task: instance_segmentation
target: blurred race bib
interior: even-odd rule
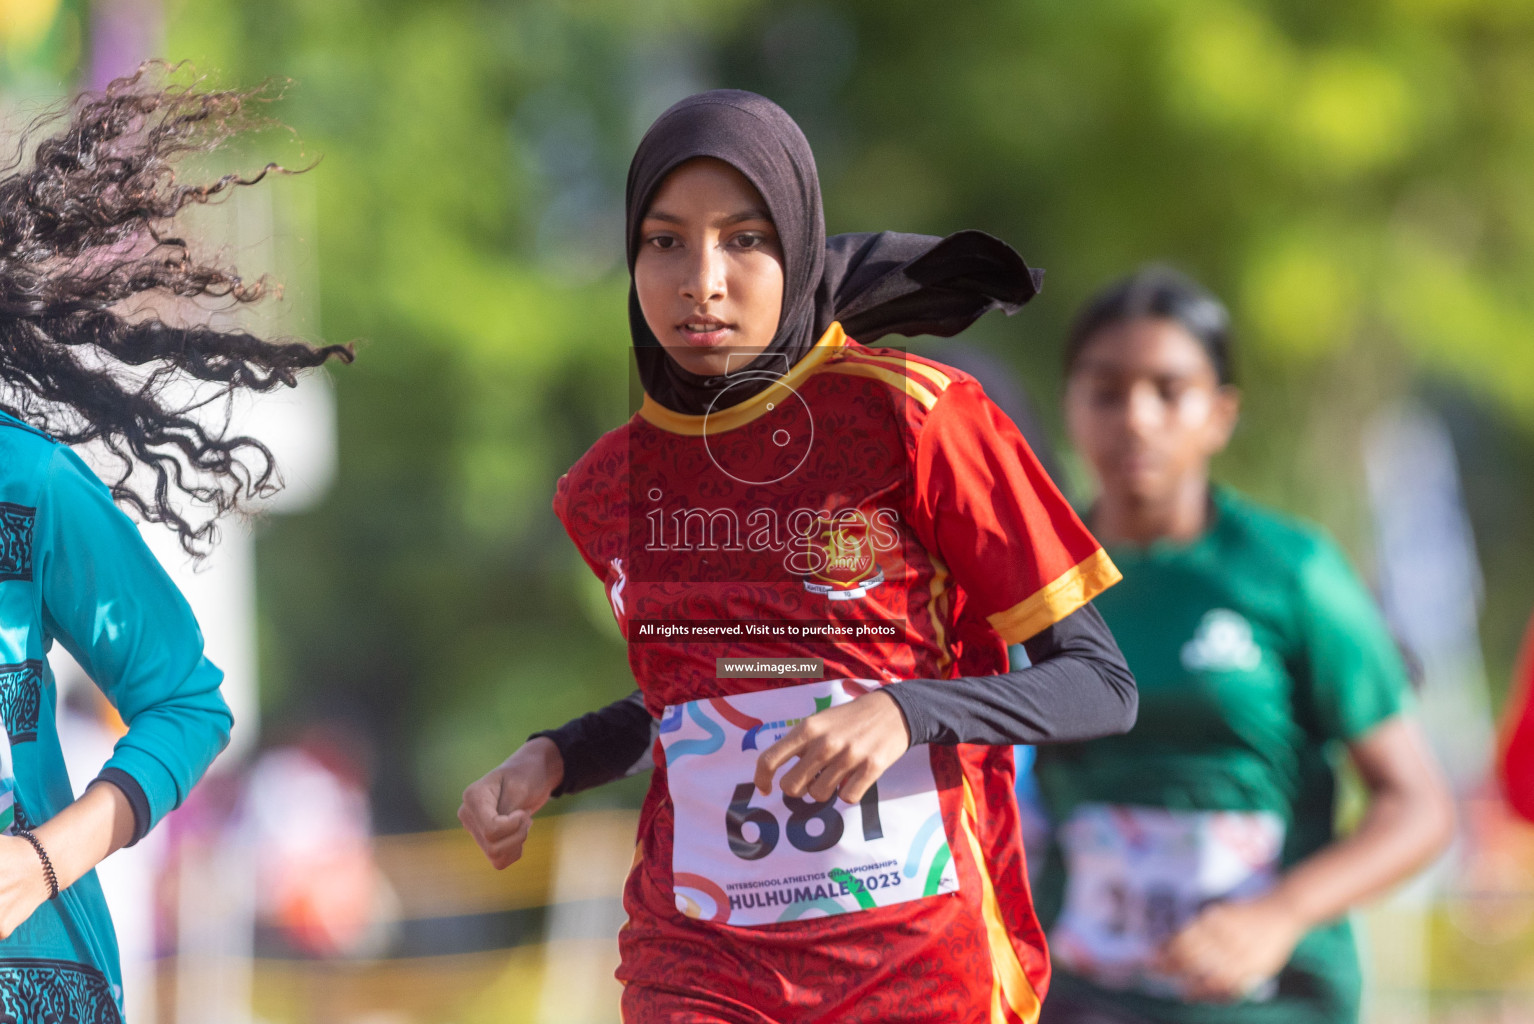
[[[848,680],[817,682],[667,707],[660,726],[674,815],[673,874],[677,908],[688,916],[738,926],[756,926],[805,918],[851,913],[958,891],[958,881],[949,850],[927,747],[915,746],[890,767],[858,804],[787,797],[778,789],[763,797],[752,784],[759,755],[811,714],[850,701],[876,687],[877,683]]]
[[[1072,972],[1108,988],[1137,990],[1174,999],[1182,994],[1179,980],[1152,970],[1151,964],[1161,946],[1211,902],[1255,898],[1270,889],[1277,879],[1285,832],[1281,818],[1270,812],[1204,812],[1089,803],[1078,808],[1058,833],[1068,871],[1064,908],[1048,938],[1054,959]],[[1276,986],[1269,979],[1248,998],[1271,998]]]

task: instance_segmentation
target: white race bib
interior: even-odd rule
[[[1153,971],[1150,964],[1163,945],[1211,901],[1251,899],[1270,889],[1277,879],[1285,832],[1282,820],[1271,812],[1203,812],[1120,805],[1088,804],[1080,806],[1058,832],[1068,871],[1065,904],[1049,939],[1053,957],[1072,972],[1114,989],[1134,989],[1174,999],[1182,993],[1178,979]],[[1252,998],[1272,997],[1272,982],[1259,986]]]
[[[660,727],[674,816],[673,873],[677,907],[688,916],[742,927],[860,911],[958,891],[959,886],[942,821],[928,748],[916,745],[891,766],[858,804],[785,797],[778,788],[764,798],[753,785],[758,756],[802,720],[818,711],[848,702],[878,686],[877,682],[824,681],[668,706]]]

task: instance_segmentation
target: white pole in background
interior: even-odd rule
[[[1463,807],[1484,782],[1489,766],[1493,729],[1478,630],[1482,578],[1451,437],[1441,419],[1430,410],[1408,403],[1384,410],[1370,422],[1364,436],[1365,469],[1375,528],[1380,596],[1386,618],[1421,667],[1420,719]],[[1463,884],[1458,872],[1449,872],[1450,860],[1475,854],[1461,839],[1449,855],[1365,916],[1366,936],[1376,972],[1369,972],[1368,1019],[1399,1024],[1417,1024],[1429,1020],[1427,991],[1431,970],[1428,925],[1434,896]]]

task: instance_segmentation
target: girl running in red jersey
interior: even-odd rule
[[[1035,293],[1038,278],[1008,246],[974,231],[941,239],[889,234],[825,238],[815,164],[803,135],[783,110],[753,94],[725,91],[697,95],[668,110],[648,132],[631,165],[627,199],[631,329],[646,399],[636,417],[598,441],[560,482],[554,506],[589,567],[605,582],[641,693],[628,706],[636,741],[583,749],[580,723],[534,739],[466,791],[460,816],[497,868],[518,858],[532,812],[552,795],[607,780],[647,752],[655,766],[624,901],[631,920],[620,936],[626,1021],[1033,1022],[1048,982],[1048,963],[1025,880],[1009,745],[1121,733],[1134,721],[1134,682],[1090,601],[1119,575],[1042,471],[1021,436],[968,376],[937,363],[859,344],[889,333],[954,334],[993,307],[1012,312]],[[1006,645],[1025,643],[1035,665],[1008,673]]]

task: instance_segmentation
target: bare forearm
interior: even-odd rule
[[[47,852],[61,889],[66,888],[93,869],[110,854],[122,848],[133,838],[134,815],[129,801],[119,788],[108,782],[96,782],[81,797],[33,832]]]
[[[540,735],[529,739],[503,763],[503,767],[519,768],[528,778],[536,780],[537,802],[539,807],[559,788],[565,776],[565,765],[559,746],[548,737]]]
[[[1339,917],[1352,908],[1396,886],[1428,864],[1444,848],[1452,835],[1453,811],[1446,795],[1387,792],[1376,794],[1356,831],[1303,860],[1283,876],[1272,897],[1290,907],[1307,929]]]
[[[1161,967],[1184,978],[1187,999],[1200,1001],[1236,999],[1279,971],[1308,931],[1341,915],[1362,902],[1405,880],[1442,850],[1451,836],[1453,812],[1448,790],[1416,723],[1398,714],[1348,744],[1350,757],[1369,793],[1369,807],[1354,833],[1329,845],[1291,868],[1272,891],[1256,901],[1218,902],[1206,908],[1166,945]]]
[[[535,736],[489,773],[466,788],[458,817],[496,869],[504,869],[519,859],[530,829],[532,815],[545,803],[560,784],[564,774],[562,757],[556,744],[546,736]]]

